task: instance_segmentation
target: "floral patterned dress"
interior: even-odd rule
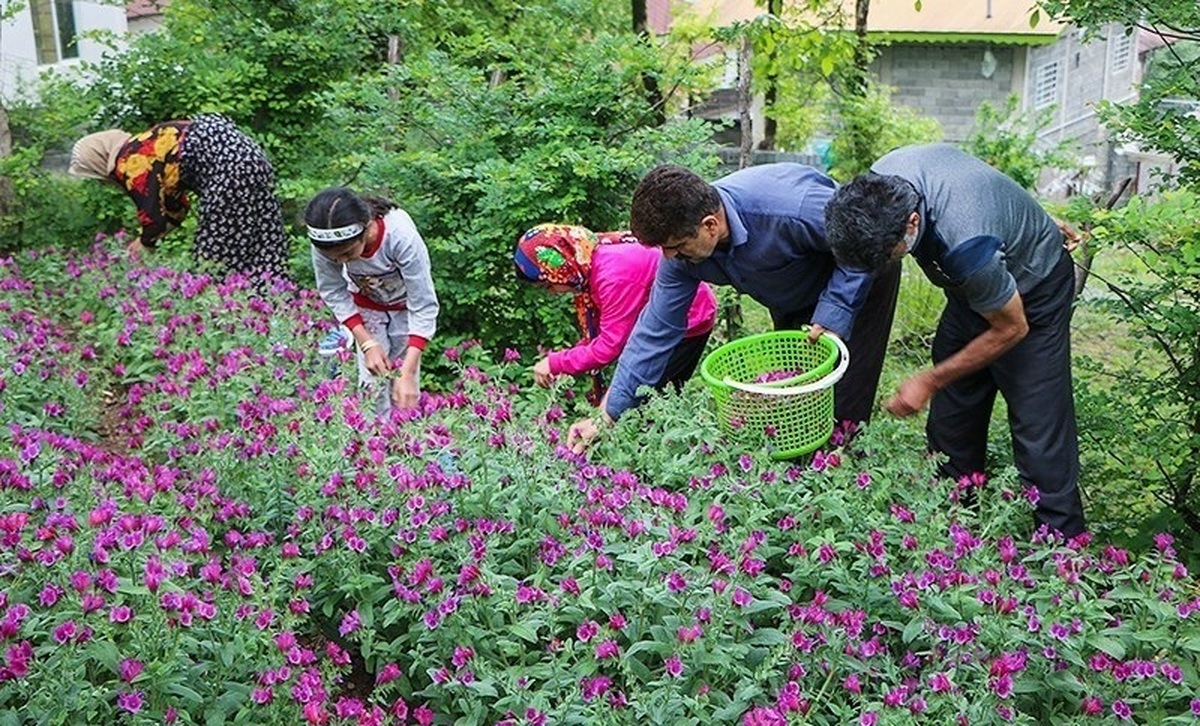
[[[189,210],[188,190],[198,193],[200,211],[194,253],[199,260],[215,263],[228,272],[258,275],[287,276],[288,243],[282,222],[281,206],[274,194],[274,171],[261,148],[226,118],[218,115],[201,115],[193,119],[164,122],[130,138],[118,155],[113,175],[135,203],[142,230],[141,243],[152,248],[169,231],[180,224]]]

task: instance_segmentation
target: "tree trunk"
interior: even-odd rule
[[[777,43],[770,43],[771,52],[766,64],[768,69],[764,93],[764,137],[760,145],[763,150],[772,150],[776,148],[777,123],[774,113],[774,108],[777,98],[777,78],[776,67]],[[768,0],[767,10],[770,15],[781,22],[783,0]],[[773,22],[768,31],[773,34],[777,26]]]
[[[753,143],[753,131],[751,109],[752,98],[750,93],[751,77],[750,59],[751,45],[748,35],[742,34],[738,55],[738,73],[737,100],[740,129],[740,143],[738,168],[742,169],[750,165]]]
[[[665,105],[656,76],[650,73],[642,73],[642,82],[646,101],[652,113],[652,118],[655,125],[663,125],[666,121]],[[645,0],[631,0],[632,22],[632,30],[638,36],[639,42],[650,43],[650,32],[648,28],[647,5]]]
[[[867,38],[869,6],[871,0],[856,0],[855,7],[854,75],[851,80],[852,85],[851,92],[860,96],[865,95],[870,61],[869,43]]]
[[[12,180],[5,176],[0,176],[0,227],[4,227],[3,222],[15,207],[15,195]],[[11,155],[12,149],[12,140],[7,109],[0,103],[0,158],[5,158]]]
[[[400,35],[390,34],[387,38],[388,42],[387,47],[387,65],[392,66],[399,65],[402,54],[402,41]],[[391,101],[396,101],[400,95],[397,87],[391,86],[387,90],[387,95]]]
[[[846,126],[848,156],[854,169],[865,168],[873,161],[873,154],[870,140],[875,131],[864,127],[865,123],[861,113],[853,110],[867,95],[870,54],[870,48],[867,36],[867,22],[869,7],[869,0],[855,0],[855,35],[853,55],[853,67],[848,74],[845,85],[843,103],[850,113]]]
[[[753,149],[753,128],[750,87],[752,76],[750,63],[751,45],[749,35],[742,33],[738,53],[737,105],[740,129],[740,138],[738,168],[743,169],[751,164]],[[733,290],[731,296],[724,298],[720,313],[728,341],[741,335],[743,320],[740,292]]]

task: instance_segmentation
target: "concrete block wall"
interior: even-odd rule
[[[1055,123],[1045,131],[1055,138],[1080,138],[1088,142],[1106,136],[1095,117],[1095,104],[1102,99],[1121,102],[1135,98],[1140,69],[1135,42],[1131,45],[1124,68],[1115,64],[1118,47],[1122,42],[1129,44],[1122,27],[1111,25],[1096,37],[1088,38],[1075,31],[1064,34],[1054,45],[1031,49],[1029,60],[1030,72],[1025,82],[1025,98],[1032,104],[1037,71],[1047,64],[1056,63],[1059,70],[1059,86],[1055,104]]]
[[[997,107],[1002,106],[1009,95],[1020,90],[1023,82],[1023,58],[1024,48],[989,44],[950,44],[904,43],[883,48],[874,65],[876,75],[882,83],[894,88],[893,100],[941,122],[945,141],[956,142],[964,140],[971,131],[980,102],[986,101]],[[995,61],[994,68],[985,68],[985,52],[990,52]],[[985,70],[990,71],[990,76],[984,76]]]

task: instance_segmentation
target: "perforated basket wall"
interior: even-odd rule
[[[815,344],[809,343],[805,331],[774,331],[732,341],[713,351],[702,362],[701,375],[712,391],[719,420],[726,433],[750,444],[764,444],[774,459],[789,459],[815,451],[829,440],[834,426],[832,385],[810,393],[788,394],[764,394],[741,391],[726,384],[725,378],[741,383],[793,387],[819,380],[837,367],[839,353],[836,344],[824,337]]]

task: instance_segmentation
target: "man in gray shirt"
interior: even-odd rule
[[[929,448],[949,456],[944,473],[957,479],[984,470],[989,419],[997,391],[1006,398],[1016,466],[1023,482],[1038,489],[1037,521],[1070,538],[1086,530],[1077,482],[1079,466],[1072,386],[1069,328],[1073,298],[1073,268],[1058,225],[1025,190],[996,169],[952,146],[939,144],[899,148],[876,161],[871,170],[838,190],[826,207],[826,235],[839,264],[871,271],[911,253],[933,283],[944,289],[947,301],[932,346],[933,367],[910,376],[884,407],[897,416],[908,416],[930,405],[927,429]]]

